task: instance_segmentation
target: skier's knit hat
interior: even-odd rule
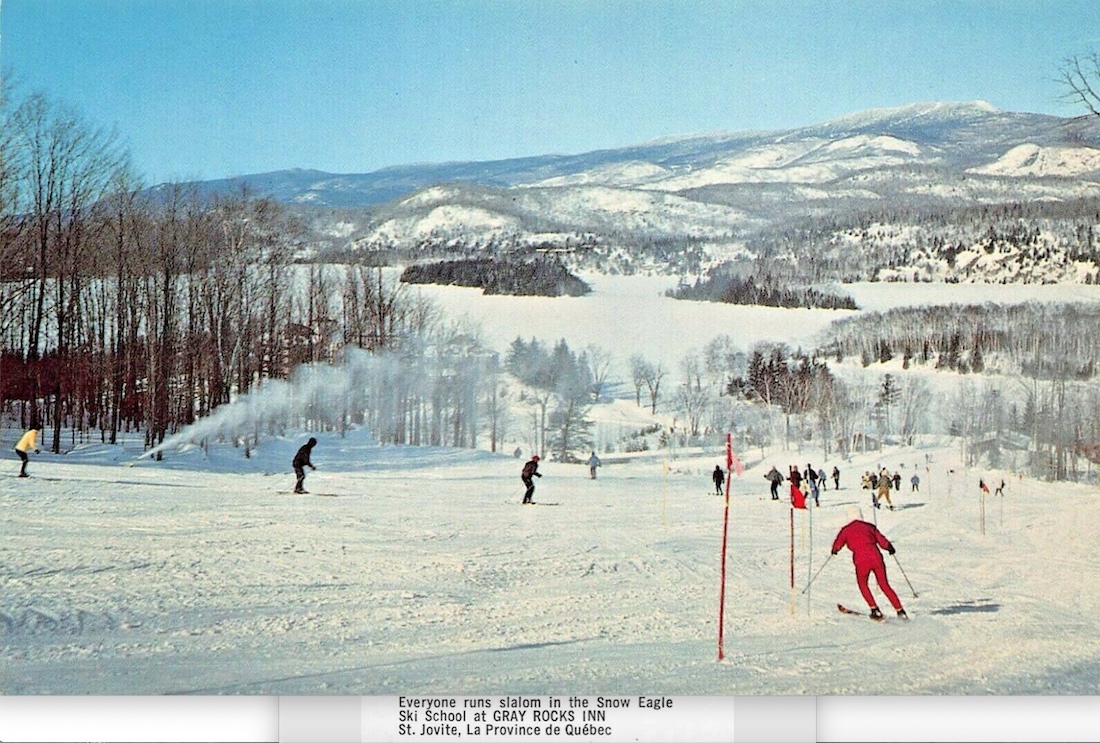
[[[857,506],[849,506],[846,512],[846,515],[849,521],[853,521],[858,520],[862,521],[863,517],[861,509]]]

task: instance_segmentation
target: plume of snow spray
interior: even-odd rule
[[[217,408],[211,415],[199,420],[166,439],[143,456],[153,456],[171,450],[178,450],[212,441],[236,441],[262,433],[281,431],[307,421],[316,421],[331,425],[342,425],[355,407],[363,408],[371,387],[371,377],[386,362],[358,348],[350,348],[345,353],[341,364],[335,365],[320,364],[304,365],[295,370],[289,381],[267,380],[257,389]]]

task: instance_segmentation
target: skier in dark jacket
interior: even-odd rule
[[[533,494],[535,490],[535,486],[532,478],[542,476],[537,470],[540,459],[539,455],[533,455],[531,459],[524,466],[521,475],[521,479],[526,487],[526,491],[522,503],[525,504],[533,504]]]
[[[315,471],[316,467],[311,463],[311,454],[313,447],[317,444],[317,440],[311,437],[306,444],[301,447],[297,452],[291,463],[297,478],[294,493],[303,494],[309,492],[304,490],[305,466]]]
[[[779,500],[778,490],[784,479],[782,475],[773,464],[769,472],[764,476],[770,481],[770,491],[772,500]]]
[[[714,472],[712,474],[712,479],[715,485],[716,495],[722,495],[722,487],[725,481],[725,476],[720,466],[716,465]]]
[[[789,469],[789,474],[788,479],[793,487],[801,489],[802,476],[797,467],[792,465]]]
[[[804,479],[808,484],[809,490],[809,494],[814,501],[815,506],[819,505],[819,487],[818,480],[819,476],[817,471],[812,466],[808,464]]]
[[[840,471],[838,467],[834,466],[832,473],[835,488],[833,489],[839,490]]]
[[[793,490],[797,490],[801,493],[803,493],[802,486],[803,478],[796,465],[792,465],[789,469],[789,474],[788,479],[792,489],[792,498],[794,498]]]
[[[870,590],[867,577],[874,572],[878,586],[886,596],[897,613],[898,618],[907,619],[906,613],[896,593],[888,583],[884,560],[880,551],[880,547],[893,556],[895,549],[886,537],[872,524],[863,520],[862,512],[856,505],[846,511],[850,522],[840,530],[835,539],[831,549],[832,555],[836,555],[845,545],[851,550],[855,567],[857,584],[862,595],[870,609],[870,618],[881,621],[883,616]]]

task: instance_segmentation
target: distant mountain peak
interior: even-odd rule
[[[982,117],[1004,113],[999,109],[985,100],[975,100],[962,102],[926,102],[886,108],[874,108],[848,114],[825,122],[816,126],[829,127],[851,127],[866,126],[890,122],[907,122],[919,119],[936,120],[952,120]]]

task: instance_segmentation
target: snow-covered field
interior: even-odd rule
[[[746,351],[760,341],[782,341],[794,348],[812,349],[815,337],[836,320],[852,315],[851,311],[792,309],[677,300],[664,296],[665,291],[676,286],[676,278],[665,276],[615,276],[583,274],[593,293],[582,297],[541,298],[483,295],[480,289],[420,284],[413,289],[437,302],[449,318],[465,317],[482,328],[489,345],[503,352],[514,338],[535,338],[551,344],[564,337],[574,350],[592,343],[615,353],[619,374],[629,381],[626,363],[631,355],[638,354],[675,372],[682,358],[699,352],[714,337],[727,334]],[[894,283],[874,282],[838,286],[836,291],[851,295],[863,311],[885,311],[895,307],[940,304],[1047,302],[1100,302],[1100,285],[1040,285]]]
[[[730,512],[725,662],[715,662],[723,499],[713,496],[709,473],[725,458],[720,450],[609,456],[594,482],[583,466],[545,462],[533,506],[521,506],[520,460],[484,452],[376,446],[364,430],[346,436],[321,433],[307,487],[337,497],[291,496],[290,458],[309,433],[263,441],[250,459],[226,444],[138,460],[140,447],[83,446],[68,454],[31,456],[32,479],[18,480],[14,455],[0,484],[0,690],[5,694],[221,694],[551,693],[780,694],[1092,694],[1100,685],[1100,499],[1096,485],[1046,484],[1002,472],[963,469],[957,443],[945,438],[841,460],[811,449],[738,452],[750,469],[733,483]],[[674,366],[684,354],[725,333],[746,346],[767,338],[801,345],[841,313],[735,308],[664,299],[658,279],[603,277],[589,298],[552,300],[482,297],[471,290],[429,288],[452,316],[461,310],[483,323],[491,344],[501,348],[517,335],[605,346],[623,360],[634,352]],[[863,609],[847,551],[827,563],[807,594],[799,593],[829,555],[830,542],[856,502],[899,548],[887,571],[913,620],[881,624],[836,612],[836,602]],[[791,610],[788,507],[766,497],[765,470],[805,462],[842,470],[842,490],[823,493],[820,509],[796,513],[796,603]],[[853,286],[856,301],[875,310],[906,303],[983,299],[1060,298],[1046,287]],[[900,471],[904,482],[897,511],[871,512],[868,493],[855,487],[860,473],[882,466]],[[1005,497],[986,499],[985,534],[980,527],[979,477],[1007,484]],[[1082,302],[1100,298],[1095,286],[1061,289]],[[919,494],[907,492],[914,466],[923,478]]]
[[[482,328],[489,345],[503,351],[515,338],[535,338],[551,344],[565,337],[570,347],[579,350],[590,344],[614,352],[620,377],[629,382],[628,359],[634,353],[674,371],[685,355],[698,353],[708,341],[719,335],[728,335],[747,348],[760,341],[785,340],[794,347],[804,345],[836,319],[849,316],[851,312],[761,307],[678,300],[665,296],[665,291],[676,287],[677,279],[666,276],[615,276],[582,274],[592,288],[592,294],[580,297],[543,298],[483,295],[480,289],[420,284],[414,289],[438,303],[449,318],[465,317]]]
[[[750,469],[733,483],[730,516],[725,663],[715,662],[723,498],[714,497],[708,475],[723,453],[703,452],[666,461],[661,454],[603,466],[594,482],[582,466],[547,463],[532,506],[520,506],[519,460],[480,452],[374,446],[358,431],[344,439],[321,433],[307,487],[336,497],[288,495],[293,479],[286,464],[299,441],[271,439],[249,460],[227,447],[124,466],[135,453],[96,447],[31,462],[32,478],[0,480],[0,656],[0,691],[6,694],[284,694],[477,693],[870,694],[1095,693],[1100,677],[1100,499],[1094,487],[1042,484],[1006,474],[1006,496],[986,498],[986,534],[980,531],[977,478],[999,482],[1002,472],[963,472],[951,442],[825,462],[811,452],[741,453]],[[853,486],[861,471],[883,464],[909,478],[916,465],[923,479],[919,494],[904,487],[895,512],[876,512],[918,597],[914,598],[896,562],[888,560],[890,579],[913,619],[882,624],[836,612],[836,602],[862,608],[847,550],[831,560],[792,612],[789,569],[789,508],[767,498],[763,471],[789,461],[841,466],[842,489],[825,491],[816,510],[795,515],[797,592],[824,561],[848,506],[858,502],[872,519],[867,493]]]

